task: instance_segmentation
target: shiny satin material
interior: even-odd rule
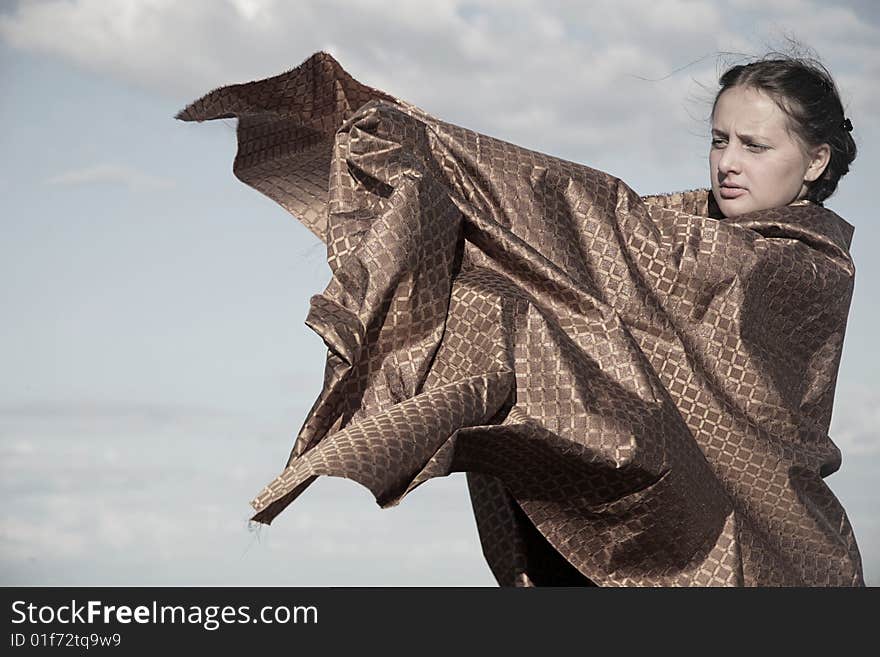
[[[320,475],[348,477],[368,488],[382,507],[397,505],[408,492],[431,478],[465,471],[485,557],[500,585],[705,586],[864,586],[860,556],[847,515],[822,478],[839,469],[842,454],[827,435],[854,277],[849,250],[853,227],[829,209],[807,202],[724,220],[706,189],[642,198],[620,180],[602,172],[451,125],[399,99],[355,81],[327,53],[317,53],[298,67],[273,78],[217,89],[180,111],[178,119],[239,118],[235,176],[277,201],[326,243],[333,278],[324,292],[313,296],[306,322],[328,345],[324,386],[302,426],[286,468],[254,499],[255,520],[268,524]]]

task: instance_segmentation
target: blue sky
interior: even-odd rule
[[[721,50],[759,54],[789,34],[815,49],[837,77],[861,154],[828,205],[856,227],[852,250],[857,276],[830,434],[843,451],[843,468],[826,480],[849,511],[870,583],[880,584],[880,516],[874,484],[880,471],[880,401],[874,289],[880,279],[879,236],[872,201],[879,143],[880,19],[873,3],[753,2],[597,2],[586,12],[573,4],[524,2],[341,3],[94,1],[0,3],[0,193],[0,272],[6,284],[0,287],[0,493],[7,502],[0,516],[0,584],[53,585],[495,585],[482,557],[462,474],[430,482],[393,509],[380,510],[366,490],[347,480],[321,479],[269,527],[248,527],[249,501],[283,466],[299,426],[321,387],[325,351],[322,341],[303,324],[311,295],[323,290],[330,277],[321,243],[283,209],[233,178],[234,121],[187,125],[172,119],[178,110],[213,87],[268,76],[297,65],[317,49],[327,49],[358,79],[415,103],[442,118],[520,144],[610,171],[644,194],[707,185],[707,116]]]

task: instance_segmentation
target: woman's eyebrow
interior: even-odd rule
[[[765,137],[758,135],[738,134],[739,139],[743,141],[752,142],[764,142],[768,140]],[[721,130],[716,129],[712,129],[712,134],[716,136],[723,137],[727,138],[729,134]]]

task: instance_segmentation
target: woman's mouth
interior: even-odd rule
[[[747,193],[747,189],[741,187],[731,186],[726,186],[722,185],[720,188],[720,194],[722,198],[727,199],[734,199]]]

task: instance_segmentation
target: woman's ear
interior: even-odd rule
[[[826,168],[830,160],[830,146],[826,143],[824,143],[812,149],[810,153],[811,160],[804,176],[804,181],[813,181],[819,178]]]

